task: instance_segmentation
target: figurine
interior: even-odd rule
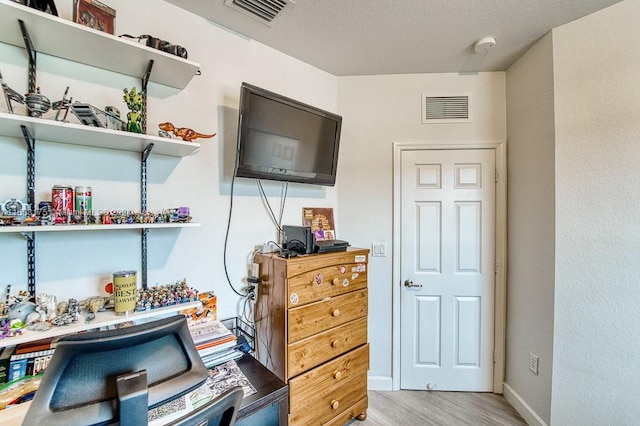
[[[137,133],[142,133],[142,119],[143,97],[143,93],[137,91],[136,87],[133,87],[129,92],[125,87],[123,99],[130,111],[127,114],[127,131]]]
[[[54,120],[61,121],[65,122],[69,111],[69,108],[72,102],[73,98],[67,99],[66,97],[69,90],[69,86],[67,86],[62,98],[62,100],[54,102],[52,105],[52,109],[57,111]],[[64,110],[65,111],[64,115],[61,120],[59,120],[60,112]]]
[[[191,129],[187,128],[177,128],[170,122],[165,122],[158,125],[162,131],[168,132],[172,132],[176,137],[181,137],[185,141],[190,142],[198,138],[210,138],[214,137],[217,133],[209,135],[201,134]]]
[[[41,94],[39,85],[34,93],[30,93],[26,94],[24,98],[24,102],[31,116],[40,118],[42,115],[50,110],[52,105],[51,101],[45,95]]]
[[[17,102],[24,105],[24,97],[14,90],[9,87],[4,81],[0,71],[0,84],[2,88],[8,110],[9,113],[13,113],[13,109],[11,101]]]

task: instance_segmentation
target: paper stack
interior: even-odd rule
[[[221,321],[209,319],[209,320],[192,324],[190,326],[191,335],[195,345],[206,367],[209,368],[237,358],[241,357],[243,353],[236,349],[237,343],[237,338]]]

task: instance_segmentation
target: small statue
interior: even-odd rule
[[[180,137],[185,141],[190,142],[198,138],[210,138],[214,137],[217,133],[212,134],[208,135],[199,133],[189,128],[177,128],[170,122],[165,122],[158,125],[162,131],[168,132],[172,132],[176,137]]]
[[[143,97],[143,93],[137,91],[136,87],[133,87],[129,92],[125,87],[123,99],[130,111],[127,114],[127,131],[137,133],[142,133],[142,119]]]

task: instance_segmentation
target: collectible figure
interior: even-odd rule
[[[212,134],[208,135],[198,133],[191,129],[187,128],[177,128],[170,122],[166,122],[159,124],[160,130],[167,132],[171,132],[177,137],[179,137],[186,141],[190,142],[198,138],[210,138],[214,137],[217,133]]]
[[[127,115],[127,131],[137,133],[142,133],[142,119],[143,97],[143,93],[137,91],[136,87],[133,87],[129,92],[125,87],[123,99],[130,111]]]
[[[0,83],[2,87],[5,100],[7,107],[9,113],[13,113],[13,109],[11,101],[17,102],[24,105],[24,97],[14,90],[9,87],[4,81],[0,71]]]
[[[24,98],[24,102],[31,116],[40,118],[42,115],[50,110],[52,105],[51,101],[45,95],[41,94],[39,85],[34,93],[30,93],[26,94]]]

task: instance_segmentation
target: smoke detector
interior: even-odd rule
[[[485,36],[480,39],[475,43],[474,48],[475,52],[478,53],[485,53],[492,49],[495,45],[497,40],[495,36]]]

